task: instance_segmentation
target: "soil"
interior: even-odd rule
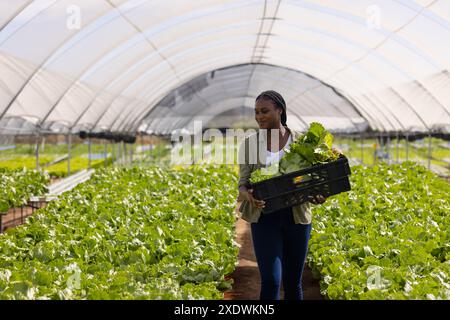
[[[9,209],[7,213],[2,215],[2,222],[0,232],[1,233],[5,231],[10,228],[23,224],[26,220],[26,218],[33,214],[38,208],[45,206],[45,202],[38,202],[34,203],[29,203],[29,205],[18,208],[13,208]]]
[[[241,246],[238,258],[238,265],[235,270],[230,276],[234,281],[232,289],[224,294],[224,300],[259,300],[260,284],[260,279],[258,267],[254,253],[250,227],[249,223],[239,218],[236,223],[236,240]],[[324,298],[320,293],[319,281],[313,278],[310,268],[305,263],[305,266],[302,278],[303,294],[303,298],[306,300],[323,300]],[[283,295],[282,290],[281,292],[281,298]]]

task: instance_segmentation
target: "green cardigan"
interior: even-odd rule
[[[240,145],[238,156],[239,164],[239,177],[238,188],[242,186],[248,186],[250,183],[249,179],[252,172],[262,167],[265,167],[267,150],[267,141],[265,135],[261,135],[261,139],[259,139],[259,145],[257,145],[258,138],[258,134],[254,134],[244,139],[246,140]],[[310,224],[312,219],[310,202],[307,202],[303,204],[292,208],[293,212],[294,220],[296,224]],[[259,208],[253,207],[248,201],[244,200],[240,206],[241,218],[251,223],[254,223],[258,221],[262,210]],[[293,142],[303,133],[298,131],[287,128],[291,133]],[[251,145],[258,147],[250,149]]]

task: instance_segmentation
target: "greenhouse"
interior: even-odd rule
[[[310,225],[304,260],[296,271],[300,278],[296,298],[315,300],[450,300],[450,0],[200,0],[196,1],[104,0],[0,0],[0,299],[115,300],[260,300],[267,288],[261,243],[256,234],[262,220],[289,212],[297,225]],[[284,144],[273,153],[268,140],[263,153],[278,159],[257,168],[240,162],[244,144],[267,129],[277,129]],[[283,286],[276,299],[290,297],[287,272],[283,266]],[[264,198],[251,191],[266,184],[270,194]],[[279,208],[269,214],[269,203]],[[334,189],[339,171],[339,190]]]

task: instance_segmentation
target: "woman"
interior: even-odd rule
[[[309,203],[281,210],[268,214],[261,214],[264,202],[253,197],[249,181],[250,176],[253,171],[277,161],[282,157],[284,148],[288,148],[290,143],[296,140],[301,133],[290,129],[286,126],[286,103],[280,94],[272,90],[263,92],[255,100],[255,117],[260,129],[266,129],[268,134],[259,134],[265,130],[259,130],[258,134],[245,139],[239,151],[240,166],[239,175],[239,199],[243,202],[240,209],[243,219],[251,223],[251,228],[253,243],[261,278],[261,285],[260,300],[278,300],[281,281],[283,279],[284,296],[285,300],[301,300],[303,296],[301,283],[303,268],[305,262],[311,228],[311,212]],[[326,199],[322,196],[318,196],[310,201],[315,204],[323,203]],[[249,159],[256,154],[257,161],[253,164]]]

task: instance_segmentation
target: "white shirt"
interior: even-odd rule
[[[292,140],[292,135],[290,134],[286,143],[284,147],[280,151],[276,152],[272,152],[268,150],[267,149],[266,164],[267,166],[271,165],[271,164],[279,162],[282,157],[284,154],[284,149],[289,149],[289,145],[291,144]]]

